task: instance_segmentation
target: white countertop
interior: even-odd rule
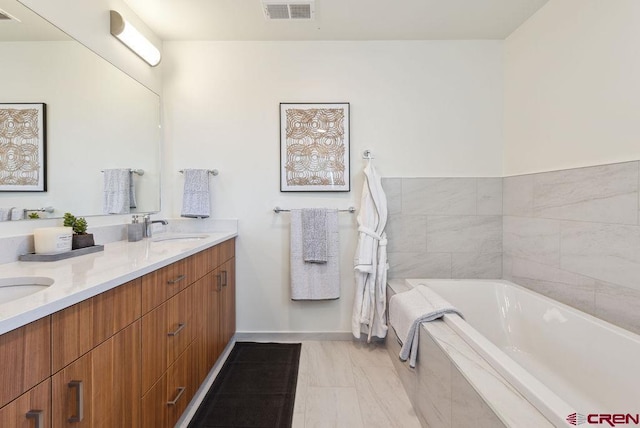
[[[55,281],[52,285],[41,291],[0,305],[0,335],[7,332],[82,301],[203,250],[237,236],[237,231],[229,232],[197,233],[207,238],[192,240],[157,241],[146,239],[136,242],[121,241],[105,244],[104,251],[53,262],[14,262],[0,265],[0,278],[27,277],[48,277]]]

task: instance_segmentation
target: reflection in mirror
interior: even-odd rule
[[[22,216],[24,210],[53,207],[53,212],[38,212],[41,218],[62,217],[66,211],[80,216],[103,215],[103,170],[119,168],[142,169],[143,175],[133,174],[137,204],[130,212],[157,212],[160,208],[160,131],[159,127],[160,109],[159,96],[19,3],[15,0],[0,0],[0,15],[6,15],[16,19],[0,19],[0,80],[1,84],[0,103],[46,103],[46,156],[47,192],[0,192],[0,217],[12,208]],[[9,143],[0,137],[0,171],[3,167],[2,146]]]

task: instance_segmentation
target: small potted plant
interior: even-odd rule
[[[93,234],[86,233],[87,229],[87,222],[85,218],[81,217],[77,218],[70,213],[64,213],[64,227],[72,227],[73,231],[72,240],[72,250],[90,247],[95,245]]]

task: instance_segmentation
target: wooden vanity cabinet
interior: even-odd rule
[[[235,331],[235,238],[201,252],[0,336],[0,428],[87,427],[96,428],[131,427],[173,427]]]

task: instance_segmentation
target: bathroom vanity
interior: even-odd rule
[[[16,301],[16,305],[0,304],[0,328],[7,332],[0,336],[0,423],[1,427],[173,427],[235,332],[235,233],[217,234],[191,241],[146,241],[139,243],[118,242],[106,245],[105,254],[94,254],[55,263],[14,263],[0,266],[0,277],[10,274],[41,275],[46,272],[55,280],[50,289]],[[27,309],[14,309],[23,300]],[[6,331],[16,323],[25,325]],[[14,314],[3,310],[10,307]]]

